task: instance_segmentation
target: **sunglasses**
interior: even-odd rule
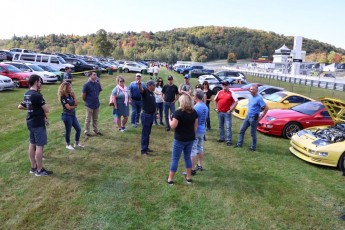
[[[163,82],[161,81],[156,81],[159,82]]]
[[[118,81],[121,82],[125,82],[122,80]]]

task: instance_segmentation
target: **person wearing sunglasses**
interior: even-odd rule
[[[117,84],[115,88],[113,89],[111,94],[113,107],[113,111],[114,121],[117,125],[120,132],[123,132],[127,130],[125,126],[128,120],[129,112],[129,105],[130,101],[127,88],[125,84],[125,80],[122,76],[118,76],[117,79]]]

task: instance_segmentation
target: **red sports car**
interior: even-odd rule
[[[334,125],[334,123],[330,116],[328,112],[322,103],[317,101],[310,101],[293,107],[287,110],[277,109],[269,110],[265,116],[260,120],[258,125],[257,130],[265,134],[285,137],[290,139],[293,135],[302,129],[315,126],[330,125]]]
[[[8,77],[11,78],[16,88],[21,87],[28,87],[29,85],[28,81],[30,76],[33,74],[31,73],[27,73],[22,71],[16,67],[12,66],[12,65],[0,63],[0,74]]]

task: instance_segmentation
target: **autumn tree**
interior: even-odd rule
[[[230,63],[236,63],[237,62],[237,58],[235,53],[231,52],[228,53],[227,62]]]

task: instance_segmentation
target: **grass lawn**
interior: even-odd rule
[[[193,177],[195,182],[188,186],[183,179],[184,163],[181,158],[179,170],[175,177],[177,184],[170,187],[164,182],[169,170],[173,132],[166,132],[164,127],[156,126],[152,128],[150,148],[156,151],[152,157],[142,158],[140,154],[140,128],[131,128],[127,125],[128,131],[123,133],[119,132],[113,122],[112,111],[108,104],[109,95],[115,84],[115,75],[102,74],[101,81],[104,89],[100,96],[101,102],[99,125],[100,129],[105,135],[101,137],[92,137],[85,143],[86,148],[70,151],[65,148],[63,123],[60,119],[62,108],[57,98],[57,85],[45,85],[42,92],[51,111],[49,117],[51,123],[48,127],[48,144],[45,149],[44,167],[55,172],[51,177],[36,177],[29,174],[30,166],[27,155],[28,137],[25,120],[26,113],[18,110],[17,106],[27,89],[18,89],[0,93],[0,108],[2,115],[0,122],[0,229],[345,229],[345,223],[340,217],[345,214],[345,179],[336,169],[309,164],[297,158],[288,151],[289,140],[258,134],[258,147],[256,152],[246,151],[250,144],[249,130],[247,130],[244,149],[237,149],[215,142],[218,138],[217,119],[215,112],[211,111],[212,130],[208,132],[205,148],[204,170]],[[78,76],[73,85],[80,101],[81,88],[87,77]],[[233,116],[233,141],[237,141],[239,129],[242,121]],[[314,98],[328,96],[332,93],[327,90],[312,88]],[[85,111],[82,105],[77,109],[77,114],[82,130],[85,117]],[[135,73],[123,74],[127,87],[135,78]],[[309,92],[309,86],[293,86],[302,92]],[[174,73],[176,85],[182,82],[183,77]],[[166,70],[160,70],[166,84],[167,74]],[[143,80],[147,81],[150,75],[144,75]],[[338,92],[339,97],[344,97],[344,92]],[[289,90],[291,85],[282,86]],[[261,79],[249,78],[257,82]],[[271,80],[271,84],[280,84]],[[191,81],[195,85],[196,79]]]

